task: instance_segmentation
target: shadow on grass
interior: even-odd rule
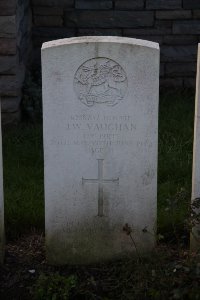
[[[35,228],[44,229],[44,203],[43,180],[43,160],[42,137],[42,128],[41,124],[36,125],[22,124],[16,128],[9,128],[3,131],[3,146],[4,168],[4,185],[5,207],[5,225],[7,238],[15,238],[20,234],[31,230],[31,228]]]

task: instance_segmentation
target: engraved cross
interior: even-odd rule
[[[110,183],[119,183],[119,178],[104,179],[103,176],[103,159],[97,159],[98,161],[98,178],[96,179],[88,179],[82,178],[82,184],[87,183],[97,183],[98,185],[98,216],[101,217],[103,216],[103,184]]]

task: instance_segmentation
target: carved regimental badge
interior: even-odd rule
[[[120,65],[114,61],[108,58],[94,58],[87,61],[81,65],[78,69],[75,74],[74,81],[74,88],[79,100],[84,104],[88,106],[92,106],[95,104],[105,104],[109,106],[113,106],[119,103],[124,97],[126,93],[128,84],[127,79],[126,73]]]

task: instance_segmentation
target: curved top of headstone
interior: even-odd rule
[[[56,47],[73,44],[90,43],[116,43],[127,44],[132,45],[145,47],[159,50],[159,44],[157,43],[145,40],[124,37],[108,36],[84,36],[82,37],[65,38],[63,39],[55,40],[43,43],[42,48],[42,50],[49,48]]]

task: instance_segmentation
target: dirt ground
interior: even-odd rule
[[[21,238],[16,241],[11,242],[6,245],[5,254],[5,259],[4,263],[0,268],[0,299],[4,300],[5,299],[13,300],[20,299],[30,299],[30,294],[32,291],[32,287],[35,283],[38,273],[47,268],[47,265],[45,264],[44,241],[44,235],[34,234],[35,233],[21,237]]]
[[[62,299],[107,300],[122,299],[120,300],[147,299],[200,299],[200,256],[190,256],[188,249],[179,249],[176,245],[168,247],[165,245],[159,245],[156,250],[155,255],[151,257],[149,261],[143,262],[134,260],[125,262],[119,262],[97,266],[72,266],[56,267],[48,265],[45,259],[44,236],[42,233],[33,233],[25,235],[14,241],[6,243],[5,262],[0,268],[0,300],[8,300],[55,299]],[[65,298],[62,295],[62,291],[58,291],[59,295],[49,296],[44,296],[40,298],[35,298],[36,282],[41,274],[57,274],[57,272],[65,276],[73,274],[77,277],[79,282],[75,292]]]

